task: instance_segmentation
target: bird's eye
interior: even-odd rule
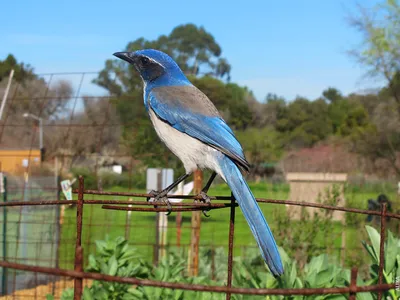
[[[142,57],[140,61],[141,61],[142,66],[147,66],[150,62],[150,60],[146,57]]]

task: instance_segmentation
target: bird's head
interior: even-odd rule
[[[113,54],[115,56],[132,64],[139,73],[142,78],[146,83],[158,81],[165,79],[162,81],[185,81],[187,80],[185,76],[175,61],[169,56],[165,53],[157,50],[151,49],[146,49],[132,52],[117,52]]]

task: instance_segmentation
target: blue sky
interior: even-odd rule
[[[63,72],[100,71],[106,59],[112,58],[112,53],[123,50],[128,42],[143,36],[147,39],[155,39],[161,34],[167,34],[177,25],[187,23],[202,25],[212,34],[223,49],[223,55],[232,64],[232,81],[245,85],[253,90],[258,100],[263,100],[268,92],[275,93],[291,100],[297,95],[315,98],[328,86],[334,86],[346,94],[351,92],[382,85],[378,81],[363,79],[364,71],[346,54],[347,50],[357,45],[360,40],[359,34],[349,27],[346,18],[350,12],[355,10],[355,0],[319,0],[209,1],[124,1],[38,1],[19,0],[2,3],[2,26],[0,26],[0,59],[4,59],[8,53],[13,53],[18,59],[31,64],[38,73]],[[82,93],[98,93],[100,90],[90,85],[90,78],[86,78]],[[362,0],[362,4],[368,6],[374,5],[377,0]],[[76,76],[70,76],[69,78],[75,85],[80,79]]]

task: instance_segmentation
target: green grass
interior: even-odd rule
[[[151,212],[132,212],[128,236],[126,227],[127,213],[122,211],[103,210],[100,205],[85,205],[83,216],[83,230],[82,241],[86,254],[93,252],[95,247],[92,243],[96,240],[104,238],[106,234],[115,237],[120,235],[127,236],[130,242],[137,247],[146,259],[153,259],[153,246],[155,238],[155,214]],[[201,231],[200,236],[201,246],[207,247],[212,245],[227,247],[228,241],[229,219],[230,209],[219,209],[209,212],[210,218],[201,217]],[[74,246],[76,227],[76,210],[69,208],[65,212],[60,252],[60,256],[62,260],[71,262],[74,256]],[[239,209],[237,209],[235,224],[235,244],[243,246],[256,246],[255,241],[245,220]],[[271,185],[257,184],[251,186],[252,190],[256,197],[263,197],[279,199],[286,199],[288,195],[287,191],[278,190],[273,191]],[[191,212],[182,212],[182,218],[181,245],[187,246],[190,242],[191,228]],[[276,215],[285,213],[285,207],[281,205],[262,204],[261,208],[267,220],[273,220]],[[169,248],[174,248],[177,242],[175,212],[168,217],[168,240]],[[230,196],[230,191],[226,185],[217,185],[210,188],[209,195]],[[85,199],[124,199],[124,197],[104,197],[85,195]],[[236,255],[242,255],[242,250],[238,247]],[[127,191],[120,188],[113,188],[112,191]],[[275,230],[273,221],[270,229]],[[141,189],[134,192],[146,192]]]
[[[153,247],[155,239],[155,214],[151,212],[131,212],[130,228],[126,228],[127,213],[122,211],[103,210],[100,205],[85,205],[83,217],[83,228],[82,243],[84,248],[85,256],[94,252],[95,248],[94,242],[105,238],[106,234],[113,238],[117,236],[125,236],[139,251],[145,259],[152,260],[153,256]],[[345,249],[346,263],[350,265],[356,264],[361,266],[362,260],[360,253],[362,246],[360,241],[365,240],[364,223],[365,215],[350,214],[347,218],[354,220],[354,225],[350,226],[343,225],[338,222],[333,222],[331,227],[323,231],[317,232],[314,243],[328,247],[331,254],[339,259],[340,251],[334,249],[342,247],[342,232],[345,232]],[[210,218],[201,217],[200,247],[222,246],[227,249],[228,241],[229,217],[230,209],[218,209],[210,212]],[[76,211],[73,207],[65,210],[60,252],[61,267],[72,268],[74,255],[76,224]],[[245,255],[245,247],[256,247],[256,243],[240,210],[237,208],[235,224],[235,256]],[[249,185],[257,198],[287,199],[289,193],[287,185],[274,185],[263,183]],[[285,205],[261,204],[260,206],[279,244],[279,240],[289,238],[281,235],[282,228],[278,228],[277,219],[286,213]],[[376,199],[378,193],[359,190],[355,193],[350,190],[344,195],[348,206],[367,209],[367,199],[372,198]],[[184,212],[182,225],[181,244],[186,247],[190,244],[191,228],[191,212]],[[167,237],[169,249],[174,249],[177,242],[175,212],[168,217],[168,233]],[[210,195],[230,195],[230,189],[225,185],[213,185],[209,192]],[[91,195],[85,195],[85,199],[128,199],[125,197],[103,197]],[[289,222],[290,227],[296,228],[300,222],[294,220]],[[312,223],[303,225],[304,232],[308,232]],[[301,245],[294,243],[292,247],[294,252]],[[128,191],[117,187],[110,190],[117,191]],[[393,192],[387,194],[390,199],[395,199]],[[146,192],[143,190],[135,190],[135,192]]]

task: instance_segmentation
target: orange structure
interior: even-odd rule
[[[24,150],[18,149],[0,149],[0,171],[12,174],[21,174],[25,171],[28,166],[32,167],[36,166],[40,166],[41,157],[41,153],[39,149],[28,149]]]

